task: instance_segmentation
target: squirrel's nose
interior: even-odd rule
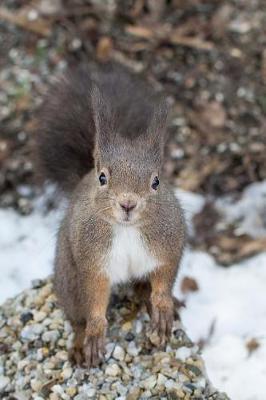
[[[123,210],[128,213],[134,209],[136,207],[137,203],[132,201],[123,201],[125,202],[121,202],[120,205]]]

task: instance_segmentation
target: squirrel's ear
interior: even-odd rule
[[[160,157],[164,156],[163,155],[165,145],[167,138],[167,134],[166,129],[169,110],[169,107],[166,101],[166,99],[162,98],[158,103],[154,109],[153,115],[150,126],[150,133],[153,138],[154,145],[159,144]]]
[[[112,125],[112,115],[110,107],[105,100],[103,96],[98,87],[94,85],[91,92],[91,100],[93,117],[95,128],[95,139],[94,156],[96,168],[101,162],[102,154],[108,151],[110,132]]]

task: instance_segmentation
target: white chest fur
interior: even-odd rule
[[[128,281],[135,278],[140,278],[146,275],[154,269],[157,265],[155,258],[151,255],[144,242],[137,228],[128,226],[117,225],[113,231],[113,237],[111,249],[107,259],[106,271],[110,279],[112,284]]]

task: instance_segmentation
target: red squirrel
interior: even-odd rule
[[[54,285],[59,302],[76,333],[71,355],[77,364],[85,363],[89,367],[97,365],[103,356],[107,323],[106,312],[112,288],[117,284],[131,282],[135,285],[140,284],[149,303],[152,329],[156,330],[163,340],[171,334],[174,312],[174,300],[172,291],[185,242],[185,225],[182,210],[171,188],[162,176],[166,130],[167,108],[165,99],[140,78],[118,65],[92,66],[83,65],[65,74],[50,90],[40,112],[39,129],[37,140],[39,160],[47,178],[57,183],[69,196],[69,205],[59,230],[56,251]]]

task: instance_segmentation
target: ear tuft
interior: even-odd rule
[[[165,98],[160,98],[157,102],[154,107],[153,114],[151,121],[150,128],[151,132],[155,137],[159,134],[161,136],[166,126],[169,108]]]
[[[95,128],[95,143],[94,154],[95,164],[99,164],[100,155],[104,152],[108,151],[110,140],[110,135],[112,130],[113,122],[113,118],[110,106],[106,100],[98,87],[94,84],[91,91],[91,100],[93,117]]]
[[[100,138],[103,137],[108,134],[109,128],[110,130],[111,116],[111,111],[100,90],[96,85],[93,85],[91,93],[91,97],[93,116],[96,132],[96,138]]]
[[[168,104],[165,98],[160,98],[156,105],[154,107],[153,115],[150,126],[150,134],[153,139],[154,146],[158,148],[159,145],[160,158],[162,158],[163,157],[164,149],[167,139],[167,133],[166,131],[169,108]]]

